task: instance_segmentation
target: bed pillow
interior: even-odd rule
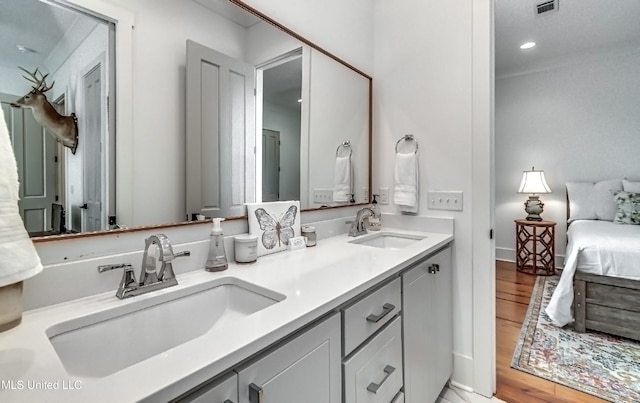
[[[614,192],[614,198],[618,206],[616,215],[614,221],[615,223],[640,225],[640,193],[636,193],[624,191]]]
[[[640,193],[640,182],[637,181],[633,182],[626,179],[622,179],[623,186],[623,190],[627,192],[638,193]]]
[[[570,205],[570,216],[567,221],[571,222],[577,220],[594,220],[613,221],[617,212],[617,205],[613,197],[613,192],[623,190],[621,178],[596,182],[569,182],[566,184],[568,197]]]

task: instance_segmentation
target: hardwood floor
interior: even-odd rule
[[[517,272],[514,263],[496,261],[496,349],[497,361],[496,366],[497,388],[496,397],[510,403],[558,402],[575,403],[607,402],[606,401],[578,391],[514,369],[510,367],[513,354],[527,310],[532,291],[536,280],[536,276]]]

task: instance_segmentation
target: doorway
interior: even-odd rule
[[[280,133],[276,131],[267,129],[263,129],[262,140],[262,201],[267,202],[278,201],[279,197],[280,181],[279,177],[280,169]]]

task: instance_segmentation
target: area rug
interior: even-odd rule
[[[598,397],[613,402],[640,402],[640,343],[626,339],[595,332],[579,333],[574,331],[572,325],[559,328],[553,325],[544,311],[558,282],[559,276],[543,277],[537,278],[526,317],[523,324],[511,365],[513,368]]]

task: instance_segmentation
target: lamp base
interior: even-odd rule
[[[535,195],[531,195],[528,200],[524,204],[525,210],[528,214],[525,220],[532,221],[543,221],[540,215],[543,211],[544,204],[539,200],[539,196]]]

